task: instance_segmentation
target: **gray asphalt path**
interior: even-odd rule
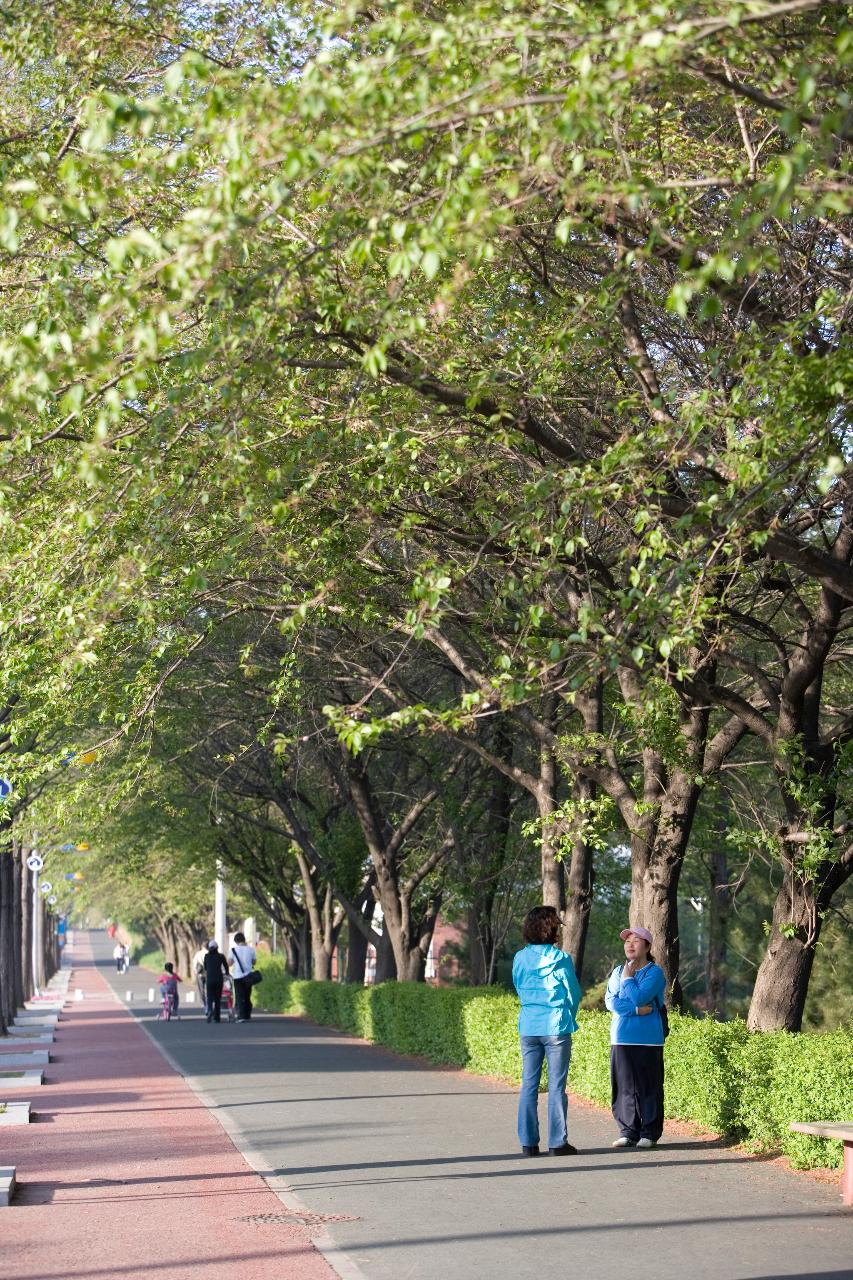
[[[207,1024],[199,1012],[184,1008],[181,1022],[158,1022],[145,998],[152,976],[141,970],[115,975],[104,934],[92,933],[94,951],[121,1000],[131,990],[131,1008],[226,1125],[239,1148],[267,1165],[276,1188],[288,1187],[310,1211],[344,1218],[327,1224],[332,1238],[369,1280],[481,1280],[485,1277],[537,1280],[551,1272],[595,1280],[614,1280],[636,1271],[663,1280],[686,1276],[704,1280],[771,1280],[771,1276],[853,1280],[853,1212],[842,1209],[837,1191],[768,1164],[749,1161],[711,1142],[667,1136],[652,1153],[614,1151],[609,1145],[616,1134],[610,1117],[589,1109],[570,1109],[570,1138],[579,1149],[577,1157],[525,1159],[516,1154],[514,1090],[454,1071],[436,1070],[298,1019],[257,1013],[249,1024]]]

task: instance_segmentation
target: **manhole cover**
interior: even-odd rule
[[[356,1216],[341,1214],[325,1214],[317,1212],[311,1212],[289,1211],[291,1212],[248,1215],[237,1220],[257,1224],[283,1224],[309,1226],[318,1226],[331,1222],[348,1222],[360,1220]]]

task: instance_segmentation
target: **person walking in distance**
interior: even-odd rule
[[[219,950],[216,940],[210,940],[207,945],[207,950],[204,956],[203,968],[206,993],[206,1013],[207,1021],[221,1022],[221,1004],[224,978],[229,973],[228,964],[224,956]]]
[[[652,1148],[661,1137],[664,1117],[663,1004],[666,981],[664,972],[654,961],[651,953],[652,933],[641,926],[623,929],[619,936],[624,943],[625,963],[614,968],[609,978],[605,996],[605,1006],[613,1015],[611,1023],[611,1083],[612,1113],[621,1133],[613,1147]]]
[[[254,947],[246,943],[245,935],[238,931],[234,936],[231,952],[231,967],[237,1011],[237,1023],[250,1021],[252,1010],[251,991],[252,983],[249,976],[254,968],[256,955]]]
[[[538,1094],[543,1062],[548,1061],[548,1144],[550,1156],[577,1155],[575,1147],[568,1142],[566,1083],[571,1055],[572,1033],[577,1030],[576,1015],[581,999],[581,992],[571,956],[559,949],[560,919],[554,907],[539,906],[530,911],[524,921],[523,936],[527,945],[515,955],[512,973],[513,983],[521,1001],[519,1020],[523,1075],[518,1107],[518,1134],[524,1156],[539,1156]]]
[[[200,946],[193,957],[192,968],[195,978],[197,991],[199,999],[206,1013],[208,1012],[207,1003],[205,970],[204,963],[210,944],[209,942]]]

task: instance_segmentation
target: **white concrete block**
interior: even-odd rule
[[[16,1182],[15,1176],[16,1172],[15,1167],[0,1167],[0,1207],[8,1207],[15,1190]]]
[[[30,1123],[30,1114],[31,1102],[27,1101],[10,1101],[0,1105],[4,1108],[0,1113],[0,1126],[16,1126]]]

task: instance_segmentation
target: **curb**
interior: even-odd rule
[[[0,1126],[17,1126],[30,1123],[31,1118],[30,1113],[31,1101],[6,1101],[5,1110],[0,1113]]]
[[[15,1090],[20,1088],[39,1087],[43,1085],[43,1072],[39,1069],[28,1070],[23,1069],[20,1075],[15,1075],[8,1078],[0,1077],[0,1092],[4,1092],[10,1089]]]
[[[0,1167],[0,1207],[8,1207],[15,1190],[16,1184],[16,1171],[15,1167]]]

